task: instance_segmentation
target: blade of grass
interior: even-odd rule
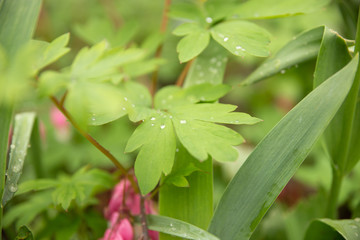
[[[42,0],[34,0],[30,1],[26,0],[2,0],[0,3],[0,45],[7,51],[7,55],[10,59],[15,55],[16,51],[24,44],[29,41],[34,31]],[[13,106],[3,106],[1,103],[0,110],[1,117],[0,122],[0,131],[1,135],[0,146],[0,182],[1,180],[0,198],[2,198],[3,186],[5,179],[6,160],[8,144],[8,136],[13,110]],[[2,223],[3,207],[1,204],[0,209],[0,233],[2,229]],[[1,233],[0,235],[0,240],[2,239]]]
[[[209,233],[204,230],[193,225],[176,219],[162,216],[154,215],[148,215],[147,217],[148,225],[149,229],[156,231],[173,235],[184,239],[205,240],[219,240],[218,238]]]
[[[314,239],[319,240],[338,239],[351,240],[355,240],[359,239],[360,233],[360,219],[359,218],[352,220],[340,220],[322,219],[314,220],[310,225],[305,236],[305,240],[312,240]]]
[[[244,163],[230,183],[220,201],[210,225],[209,231],[223,240],[228,240],[239,239],[237,240],[249,239],[258,224],[267,211],[308,154],[339,108],[351,88],[358,64],[358,55],[350,63],[341,70],[335,74],[313,91],[288,113],[271,131],[258,145]]]
[[[12,141],[10,147],[10,154],[8,168],[6,174],[6,180],[4,192],[2,200],[2,205],[5,206],[7,202],[11,199],[17,190],[17,184],[20,177],[22,173],[22,169],[29,145],[31,134],[33,127],[35,119],[35,113],[29,112],[25,113],[17,114],[15,117],[14,132],[12,136]]]

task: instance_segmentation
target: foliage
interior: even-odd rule
[[[0,227],[6,239],[96,239],[114,234],[112,229],[120,229],[121,222],[130,226],[131,234],[123,237],[149,239],[147,228],[161,232],[160,239],[280,239],[303,236],[307,239],[331,237],[342,239],[357,239],[358,220],[360,205],[360,197],[352,183],[359,178],[359,91],[360,79],[358,53],[360,46],[360,25],[357,21],[359,4],[355,1],[333,2],[326,0],[267,0],[238,1],[234,0],[164,0],[164,6],[143,0],[130,2],[112,1],[44,1],[42,12],[39,16],[41,1],[0,0],[0,161],[1,195]],[[120,204],[113,217],[101,215],[107,212],[107,193],[118,181],[129,186],[113,192],[112,198]],[[312,18],[328,17],[330,26],[316,24]],[[150,209],[154,202],[158,202],[160,216],[146,215],[157,211]],[[40,21],[33,40],[32,36],[37,17]],[[344,217],[340,204],[352,214]],[[295,191],[295,198],[287,199],[288,192]],[[322,174],[323,166],[327,166],[329,174]],[[291,191],[292,181],[300,183]],[[135,223],[141,224],[141,228],[131,228]],[[316,192],[316,197],[304,198]],[[332,16],[339,8],[338,17]]]

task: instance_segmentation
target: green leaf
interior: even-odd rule
[[[227,51],[213,40],[210,40],[209,46],[196,58],[190,68],[183,87],[187,87],[204,83],[210,83],[216,85],[221,84],[223,81],[227,60],[228,51]]]
[[[135,130],[129,140],[125,150],[127,152],[131,152],[141,147],[135,162],[135,172],[141,192],[144,195],[148,193],[155,188],[163,172],[166,175],[170,173],[173,166],[176,146],[176,140],[172,122],[167,114],[159,113],[154,113],[151,118],[145,119],[143,123]]]
[[[149,229],[152,230],[165,233],[187,239],[202,240],[218,240],[218,238],[209,233],[202,229],[191,224],[176,219],[163,216],[153,215],[147,215],[147,220]]]
[[[181,20],[184,20],[188,22],[192,22],[192,21],[196,22],[205,23],[205,17],[202,10],[201,11],[200,5],[198,2],[194,1],[177,1],[175,2],[170,5],[169,17]]]
[[[167,184],[172,184],[178,187],[190,187],[189,183],[185,177],[197,171],[201,171],[201,169],[195,166],[195,164],[191,162],[181,163],[179,165],[179,161],[175,161],[174,167],[173,168],[171,174],[165,177],[164,178],[163,182]],[[177,149],[177,154],[179,151],[179,149]]]
[[[21,226],[19,230],[15,239],[16,240],[32,240],[34,239],[31,231],[25,226]]]
[[[183,36],[196,32],[203,31],[204,29],[196,23],[194,22],[190,22],[188,23],[184,23],[176,27],[172,33],[177,36]]]
[[[336,239],[343,240],[341,239],[348,240],[354,240],[359,239],[360,233],[360,219],[358,218],[352,220],[340,220],[322,219],[314,220],[309,227],[305,236],[305,240],[310,240],[314,239],[321,240]]]
[[[173,117],[173,121],[176,133],[180,141],[191,154],[200,161],[205,161],[208,157],[209,154],[218,161],[234,161],[238,158],[238,153],[236,149],[231,146],[242,144],[244,140],[240,134],[226,127],[189,118],[184,119]]]
[[[180,40],[177,46],[177,51],[179,54],[179,59],[181,63],[186,62],[196,57],[197,56],[208,46],[210,38],[209,32],[205,31],[196,31],[198,32],[193,32],[189,34]]]
[[[231,88],[230,86],[222,84],[217,85],[213,85],[208,83],[196,85],[183,89],[176,86],[169,86],[165,87],[158,91],[156,95],[154,100],[154,104],[155,108],[160,109],[169,109],[178,106],[201,102],[212,102],[217,100],[225,95]]]
[[[66,33],[57,38],[53,41],[50,43],[45,42],[41,41],[37,41],[33,40],[31,44],[34,49],[34,50],[37,55],[34,60],[35,62],[33,66],[35,72],[37,72],[41,69],[50,64],[54,62],[64,55],[70,51],[70,49],[66,47],[69,41],[69,33]]]
[[[26,113],[22,113],[15,116],[15,121],[14,132],[12,137],[12,141],[10,147],[10,154],[6,180],[5,185],[4,193],[2,197],[2,205],[5,206],[7,202],[11,199],[17,190],[18,189],[17,185],[19,180],[22,173],[23,166],[29,144],[30,139],[35,119],[35,113],[31,112]]]
[[[214,103],[214,104],[205,103],[203,104],[189,105],[185,106],[181,106],[168,110],[172,113],[178,118],[188,118],[188,116],[191,116],[190,119],[205,121],[212,122],[230,124],[254,124],[262,120],[252,117],[246,113],[236,112],[231,112],[238,108],[234,105]]]
[[[75,200],[79,206],[86,206],[89,202],[93,200],[92,196],[98,192],[104,190],[109,189],[114,185],[114,181],[110,174],[100,170],[94,169],[87,171],[86,168],[82,168],[71,177],[67,176],[62,176],[59,180],[57,188],[52,192],[53,201],[55,205],[60,205],[66,210],[69,208],[72,201]]]
[[[302,14],[312,12],[320,9],[330,3],[330,0],[320,0],[316,1],[310,0],[304,0],[300,1],[296,0],[251,0],[238,5],[233,11],[232,13],[236,18],[245,19],[264,19],[269,18],[284,17],[294,15]]]
[[[110,80],[113,78],[118,76],[118,67],[142,59],[144,56],[144,51],[137,49],[131,49],[123,50],[119,48],[115,49],[108,49],[107,44],[104,40],[90,48],[86,47],[80,50],[73,63],[71,67],[71,71],[70,75],[71,79],[82,80],[89,80],[101,82],[101,81]]]
[[[350,139],[348,135],[351,130],[351,127],[353,119],[349,118],[350,114],[347,105],[356,100],[349,95],[344,102],[342,106],[337,113],[324,133],[327,150],[333,164],[339,168],[342,173],[348,169],[346,155],[349,150],[351,153],[358,152],[358,158],[353,160],[350,164],[350,171],[360,157],[360,152],[356,146],[356,145],[348,149],[348,146]],[[325,28],[314,75],[314,87],[316,87],[326,80],[330,76],[346,65],[351,59],[345,40],[335,32],[330,29]]]
[[[83,25],[77,24],[74,26],[74,30],[75,34],[79,36],[83,40],[91,45],[99,43],[101,41],[106,40],[112,47],[125,46],[134,36],[137,33],[138,27],[136,22],[127,21],[122,25],[120,29],[115,30],[115,28],[109,19],[92,18]]]
[[[16,191],[16,195],[18,195],[26,193],[30,191],[38,191],[56,187],[58,185],[58,181],[57,181],[53,179],[39,179],[35,180],[32,180],[24,182],[20,184],[17,193]]]
[[[248,54],[260,57],[267,57],[269,54],[268,44],[270,43],[270,34],[264,29],[253,23],[245,21],[226,21],[214,26],[211,30],[211,34],[214,39],[221,45],[233,54],[237,56],[244,56]]]
[[[249,85],[274,75],[286,69],[316,57],[319,51],[321,42],[323,35],[324,30],[324,26],[320,26],[300,34],[294,39],[289,42],[282,48],[272,57],[266,60],[253,72],[242,82],[242,85]]]
[[[29,225],[35,218],[38,215],[42,212],[48,209],[52,203],[51,193],[47,191],[44,192],[36,193],[28,200],[17,204],[11,207],[5,214],[3,224],[4,227],[7,227],[15,221],[16,228],[18,228],[23,225]]]
[[[219,203],[209,228],[209,231],[215,235],[220,236],[223,240],[242,239],[249,239],[252,233],[262,218],[286,184],[309,153],[311,149],[341,105],[350,89],[354,78],[358,63],[358,57],[355,57],[348,65],[331,77],[307,96],[284,117],[258,145],[239,170],[227,188],[222,198]]]

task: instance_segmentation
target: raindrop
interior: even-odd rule
[[[214,56],[212,59],[211,57],[210,63],[215,63],[217,60],[216,56],[215,58]]]
[[[245,49],[244,48],[240,46],[236,46],[236,49],[243,51],[245,51]]]
[[[226,36],[223,40],[225,41],[223,42],[226,42],[230,39],[227,37]]]
[[[165,125],[161,125],[160,128],[160,129],[164,129],[165,127]]]
[[[91,120],[94,121],[97,119],[94,117],[92,117]]]
[[[124,107],[121,109],[125,111],[127,109]]]
[[[11,144],[10,147],[12,150],[15,149],[15,145],[13,144]]]
[[[153,122],[151,125],[152,126],[154,126]]]
[[[16,190],[18,189],[16,184],[12,184],[11,186],[10,184],[9,190],[14,193],[14,192],[18,191]]]
[[[133,107],[135,107],[135,104],[130,105]]]
[[[19,164],[15,165],[14,165],[12,169],[14,173],[16,173],[20,172],[21,168],[21,165]]]
[[[123,98],[125,99],[123,100],[128,101],[128,98],[126,97]]]
[[[171,119],[174,117],[171,115],[168,117]]]
[[[281,70],[280,72],[281,74],[285,74],[286,70]]]
[[[179,152],[179,148],[176,148],[176,152]]]
[[[210,17],[208,17],[205,19],[207,23],[212,23],[213,21],[214,20]]]
[[[170,223],[170,227],[173,227],[173,225],[174,224]]]
[[[186,124],[188,122],[185,120],[180,120],[180,124]]]
[[[239,123],[239,120],[235,120],[235,123]]]
[[[153,116],[150,120],[154,121],[155,120],[157,119],[154,117]]]

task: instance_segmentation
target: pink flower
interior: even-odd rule
[[[132,240],[134,235],[132,226],[129,220],[125,218],[126,219],[121,219],[119,222],[119,214],[114,213],[111,222],[111,228],[107,229],[105,232],[104,237],[100,240]]]
[[[68,140],[70,137],[70,125],[66,118],[62,113],[62,112],[55,107],[51,107],[50,112],[50,118],[51,122],[54,126],[56,131],[56,135],[58,139],[58,140],[63,141],[63,142]]]
[[[132,187],[130,182],[125,179],[119,182],[115,187],[112,194],[108,207],[104,212],[105,218],[109,220],[112,226],[116,226],[116,222],[118,218],[120,213],[125,213],[123,214],[129,213],[133,215],[140,215],[140,195],[136,193]],[[153,207],[153,205],[150,199],[145,199],[145,210],[146,214],[157,214]],[[158,240],[159,236],[158,237],[158,232],[154,231],[149,231],[149,234],[152,240]],[[114,240],[123,239],[121,238],[114,238]],[[105,234],[108,233],[110,229],[108,229]],[[103,240],[109,240],[104,238]]]

